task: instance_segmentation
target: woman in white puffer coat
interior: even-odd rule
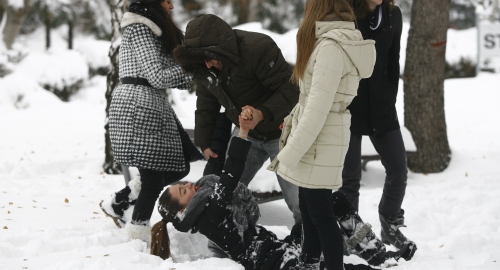
[[[346,108],[356,95],[359,81],[371,75],[375,61],[374,41],[364,40],[354,23],[354,14],[347,0],[307,0],[305,7],[305,15],[297,35],[297,60],[292,79],[300,85],[300,100],[285,121],[280,142],[280,152],[268,169],[275,171],[286,180],[299,186],[299,203],[303,219],[303,229],[304,241],[301,256],[306,266],[317,264],[322,251],[324,256],[327,269],[342,269],[343,241],[332,208],[332,190],[337,190],[342,184],[341,173],[350,138],[350,113]]]

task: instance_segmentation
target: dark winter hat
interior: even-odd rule
[[[148,3],[158,1],[162,1],[160,0],[130,0],[130,4],[141,3]]]
[[[216,59],[220,61],[227,67],[234,68],[240,65],[241,59],[239,55],[238,38],[232,28],[222,19],[212,14],[206,14],[189,22],[186,29],[185,40],[185,44],[181,46],[177,46],[174,50],[174,58],[186,72],[191,73],[200,68],[205,69],[205,60]]]

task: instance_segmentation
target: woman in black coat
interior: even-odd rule
[[[301,251],[301,224],[296,224],[292,229],[291,234],[281,241],[275,234],[256,223],[260,215],[258,206],[251,192],[246,186],[239,182],[251,144],[246,138],[249,130],[241,128],[238,137],[233,138],[229,147],[223,172],[221,176],[209,175],[202,177],[196,184],[174,185],[168,188],[160,197],[158,209],[163,219],[153,226],[152,237],[151,253],[165,259],[171,257],[166,223],[171,222],[178,231],[194,233],[198,232],[204,235],[217,246],[218,256],[227,257],[241,264],[247,269],[273,270],[278,269],[305,269],[301,263],[300,255]],[[343,194],[335,191],[333,198],[333,203],[335,214],[342,228],[348,249],[352,252],[367,260],[371,265],[379,265],[389,258],[398,259],[402,257],[409,261],[413,254],[411,246],[397,252],[387,252],[382,242],[378,240],[371,230],[369,224],[363,223]],[[345,265],[345,269],[372,269],[364,265]]]
[[[109,124],[111,141],[114,157],[117,164],[137,167],[141,176],[131,181],[127,187],[101,202],[101,207],[108,216],[112,217],[116,225],[125,228],[130,238],[141,239],[149,242],[151,228],[149,222],[156,201],[164,186],[181,179],[189,173],[189,161],[203,158],[190,140],[168,101],[166,92],[167,88],[189,89],[190,76],[184,74],[181,68],[175,62],[172,55],[173,48],[183,43],[183,33],[174,23],[169,13],[173,6],[171,0],[132,0],[129,9],[124,15],[121,22],[123,33],[119,54],[119,73],[121,84],[114,90],[110,108]]]
[[[402,17],[400,9],[394,5],[394,0],[354,0],[354,7],[359,29],[365,39],[372,39],[376,41],[375,45],[377,56],[375,66],[371,77],[360,81],[358,94],[348,108],[352,114],[351,125],[351,135],[349,147],[345,160],[342,176],[344,185],[338,190],[345,194],[356,210],[358,210],[360,182],[362,169],[361,162],[361,141],[363,135],[368,135],[379,155],[386,171],[385,183],[381,200],[379,206],[379,215],[382,227],[381,237],[384,242],[401,249],[408,243],[413,243],[404,236],[398,228],[404,226],[404,212],[401,208],[405,193],[407,177],[406,152],[401,133],[395,106],[400,72],[399,59],[400,43],[402,28]]]

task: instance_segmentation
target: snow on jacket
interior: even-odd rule
[[[140,85],[126,84],[121,84],[114,90],[110,108],[109,124],[112,147],[116,163],[130,166],[161,171],[183,171],[185,167],[183,151],[178,129],[179,122],[167,99],[166,88],[189,89],[189,82],[191,78],[183,73],[182,69],[174,61],[171,55],[161,54],[161,29],[149,19],[134,13],[126,12],[121,22],[121,28],[124,29],[119,54],[119,77],[138,77],[147,79],[152,87]]]
[[[234,212],[235,207],[230,206],[233,196],[240,196],[235,191],[244,168],[247,156],[251,146],[249,141],[233,137],[228,152],[228,157],[225,163],[223,172],[218,183],[215,184],[214,191],[202,205],[196,205],[192,214],[197,213],[193,216],[187,213],[182,222],[174,224],[175,228],[180,231],[193,233],[198,232],[204,235],[221,249],[228,257],[244,266],[246,270],[269,270],[288,269],[298,263],[298,257],[300,253],[300,237],[289,236],[280,241],[275,234],[261,226],[249,222],[247,228],[242,235],[234,221],[236,217]]]
[[[288,181],[302,187],[336,189],[340,187],[342,183],[341,173],[350,138],[350,112],[346,108],[356,96],[359,80],[371,76],[376,57],[374,44],[372,40],[363,40],[361,33],[355,29],[354,22],[334,21],[329,22],[317,21],[316,26],[316,40],[315,47],[311,55],[302,80],[300,82],[300,93],[299,102],[285,120],[283,131],[280,141],[280,152],[268,169],[276,172]]]
[[[290,82],[292,70],[284,58],[279,48],[271,38],[264,34],[239,30],[233,30],[225,21],[214,15],[208,14],[191,21],[187,26],[184,46],[178,46],[174,51],[175,60],[186,70],[194,74],[193,78],[196,82],[197,106],[195,116],[195,143],[203,148],[209,147],[217,115],[223,105],[227,116],[235,125],[239,126],[238,117],[243,106],[249,105],[262,110],[265,119],[258,123],[254,130],[250,131],[249,136],[257,140],[266,141],[280,138],[281,133],[279,126],[285,117],[297,103],[299,92],[298,86]],[[207,69],[203,61],[216,58],[223,63],[223,69],[218,73]]]

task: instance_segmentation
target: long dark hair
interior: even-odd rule
[[[166,225],[169,221],[175,224],[181,221],[175,216],[182,208],[178,201],[174,200],[171,196],[170,192],[170,188],[167,188],[161,196],[159,202],[158,210],[161,216],[162,216],[162,220],[158,222],[152,227],[151,234],[152,239],[151,246],[151,254],[158,256],[165,260],[171,256],[170,247],[170,241]]]
[[[131,4],[129,8],[129,12],[133,12],[148,18],[152,21],[162,30],[162,34],[160,37],[162,45],[162,53],[170,54],[174,48],[178,45],[182,45],[184,40],[184,35],[183,33],[173,20],[170,14],[165,11],[161,5],[161,2],[166,0],[160,0],[144,3],[139,2]]]
[[[369,11],[368,9],[368,5],[366,4],[366,0],[353,0],[353,8],[357,19],[361,19],[365,18]],[[395,0],[383,0],[382,5],[390,10],[395,6]]]

